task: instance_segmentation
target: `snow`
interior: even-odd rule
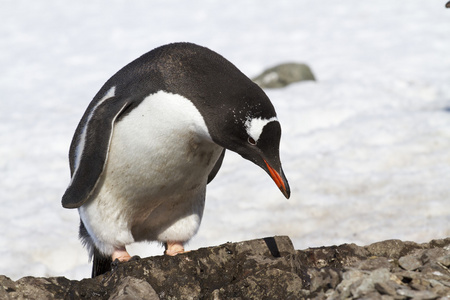
[[[186,247],[190,249],[274,235],[289,235],[297,249],[344,243],[367,244],[386,239],[398,239],[422,242],[450,236],[450,38],[450,10],[444,9],[445,1],[327,1],[244,1],[226,5],[218,1],[82,1],[72,2],[16,0],[3,3],[0,13],[0,90],[2,95],[0,114],[0,273],[15,279],[25,276],[65,276],[74,280],[90,276],[88,257],[77,238],[78,212],[61,208],[60,199],[70,180],[67,153],[76,126],[88,104],[103,83],[125,64],[157,46],[176,41],[188,41],[209,47],[226,57],[251,78],[267,68],[283,62],[303,62],[310,65],[318,81],[295,84],[283,89],[266,91],[277,110],[282,127],[281,158],[291,189],[291,198],[286,200],[268,175],[251,163],[228,151],[218,177],[208,186],[206,210],[200,231]],[[133,245],[129,251],[142,257],[162,254],[162,248],[154,243]]]

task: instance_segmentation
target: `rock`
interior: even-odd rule
[[[160,299],[155,291],[148,282],[138,279],[130,277],[125,277],[117,287],[112,293],[108,300],[137,300],[141,299],[156,300]]]
[[[301,81],[310,80],[316,80],[310,68],[306,64],[296,63],[284,63],[268,69],[258,76],[252,79],[252,80],[262,88],[279,88],[284,87],[292,83]]]
[[[289,238],[278,236],[236,243],[228,243],[215,247],[203,248],[173,257],[163,256],[151,257],[131,262],[119,264],[113,271],[92,279],[70,280],[63,277],[40,278],[26,277],[14,281],[5,276],[0,276],[0,299],[175,299],[345,299],[349,298],[374,299],[450,299],[450,272],[448,266],[448,257],[450,253],[450,238],[433,241],[423,244],[393,240],[376,243],[362,248],[353,244],[295,250]]]
[[[300,295],[302,290],[302,281],[298,275],[288,272],[282,271],[278,269],[270,269],[266,270],[262,270],[227,286],[219,290],[218,299],[229,299],[233,297],[238,296],[244,299],[261,299],[265,298],[270,299],[276,299],[282,295],[283,299],[297,299],[298,295]]]
[[[422,262],[416,257],[412,255],[407,255],[400,258],[399,258],[398,262],[401,267],[406,270],[415,270],[422,266]]]
[[[365,247],[372,256],[391,258],[397,259],[406,254],[411,250],[421,247],[416,244],[409,242],[403,242],[399,240],[388,240],[386,241],[374,243],[370,245]]]
[[[398,291],[397,289],[397,294],[403,296],[414,299],[420,299],[424,300],[431,299],[437,299],[439,296],[433,292],[431,291],[416,291],[409,289],[399,289]]]
[[[450,254],[450,250],[447,250],[439,248],[433,248],[435,249],[424,250],[426,251],[421,251],[418,253],[423,254],[420,257],[424,264],[428,263],[432,261],[437,261],[442,257]]]
[[[361,284],[364,278],[364,272],[355,269],[351,269],[343,273],[342,277],[343,279],[336,288],[334,292],[329,295],[329,298],[334,299],[339,299],[337,298],[345,299],[351,296],[351,291]]]
[[[330,268],[316,269],[310,268],[307,272],[311,279],[310,284],[310,292],[316,293],[322,291],[326,292],[327,289],[333,289],[341,282],[342,278],[341,272]]]
[[[362,247],[359,247],[354,244],[344,244],[339,246],[322,247],[318,248],[312,248],[297,252],[301,260],[310,262],[312,265],[312,267],[321,268],[327,267],[336,268],[341,268],[351,266],[366,259],[371,254]]]
[[[374,284],[374,288],[381,294],[384,295],[388,295],[393,297],[396,296],[396,284],[391,281],[386,281],[384,282],[378,282]]]
[[[390,261],[387,258],[383,257],[368,257],[370,258],[360,261],[359,261],[353,264],[352,267],[363,270],[371,271],[382,268],[390,268],[392,265]]]
[[[356,270],[351,270],[347,272],[343,275],[344,280],[341,282],[342,288],[345,292],[344,293],[346,296],[349,292],[344,290],[349,289],[351,294],[353,298],[359,298],[366,295],[376,292],[375,285],[379,283],[384,283],[388,281],[390,277],[390,273],[388,269],[381,268],[383,269],[378,269],[371,272],[367,272]]]
[[[437,258],[437,262],[448,268],[450,267],[450,255],[447,255]]]

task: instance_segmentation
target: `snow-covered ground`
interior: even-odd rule
[[[68,149],[75,128],[89,102],[104,82],[121,67],[142,54],[160,45],[176,41],[191,41],[208,47],[224,55],[250,77],[275,64],[291,61],[309,63],[319,81],[292,85],[284,89],[267,91],[277,110],[283,129],[281,157],[292,191],[291,199],[285,200],[270,178],[259,168],[228,151],[222,170],[208,188],[206,207],[202,226],[187,248],[192,249],[224,243],[276,235],[290,235],[297,249],[344,243],[366,244],[386,239],[400,239],[421,242],[450,236],[450,10],[444,8],[445,1],[406,0],[402,1],[242,1],[238,2],[208,1],[16,1],[3,1],[0,13],[0,273],[16,279],[25,276],[62,276],[78,279],[91,275],[87,255],[77,239],[78,215],[76,210],[62,209],[60,199],[69,181]],[[143,256],[162,254],[162,248],[155,243],[133,246],[129,252]]]

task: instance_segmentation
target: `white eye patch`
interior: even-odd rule
[[[277,117],[273,117],[269,119],[257,118],[249,119],[245,122],[245,126],[247,134],[257,142],[265,126],[269,123],[273,121],[278,121]]]

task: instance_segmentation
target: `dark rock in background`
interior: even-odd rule
[[[0,276],[0,299],[181,299],[341,299],[352,298],[375,299],[450,299],[450,239],[436,240],[423,244],[390,240],[360,247],[353,244],[296,250],[288,237],[273,237],[268,238],[204,248],[173,257],[159,256],[121,264],[113,271],[92,279],[77,281],[61,277],[53,278],[41,278],[27,277],[14,281],[4,276]]]
[[[316,80],[310,68],[306,64],[296,63],[284,63],[286,64],[281,64],[266,70],[260,75],[252,79],[252,80],[262,88],[279,88],[284,87],[292,83],[302,81],[311,80],[315,81]]]

